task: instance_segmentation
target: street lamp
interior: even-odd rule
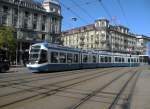
[[[74,23],[75,22],[78,20],[76,17],[72,17],[71,19]],[[73,23],[73,29],[72,34],[74,37],[74,25]]]
[[[19,14],[20,9],[20,5],[22,1],[23,0],[19,0],[18,5],[18,21],[17,25],[18,23],[17,28],[17,40],[18,40],[18,39],[20,36],[20,12]],[[18,65],[18,58],[17,60],[18,56],[18,48],[19,50],[18,45],[18,41],[17,42],[17,46],[16,53],[16,65]],[[21,50],[21,45],[20,48]]]

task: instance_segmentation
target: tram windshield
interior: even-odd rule
[[[39,54],[35,54],[31,53],[30,56],[30,60],[32,61],[36,61],[38,58]]]
[[[32,46],[30,51],[29,58],[30,63],[34,63],[38,61],[40,52],[40,46],[38,45],[34,46]]]

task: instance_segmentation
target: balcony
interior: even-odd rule
[[[106,39],[102,38],[100,41],[101,43],[105,43],[108,42]]]
[[[84,36],[81,36],[80,39],[83,40],[85,39]]]
[[[96,39],[95,44],[99,44],[99,41],[97,40]]]
[[[80,42],[80,46],[84,46],[86,44],[83,42],[84,41]]]

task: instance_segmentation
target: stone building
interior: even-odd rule
[[[12,26],[14,27],[16,31],[15,30],[14,36],[17,40],[17,49],[16,54],[17,58],[16,62],[21,62],[22,59],[27,58],[28,58],[28,52],[30,44],[43,41],[47,41],[53,43],[57,43],[59,42],[59,38],[61,31],[61,20],[62,22],[61,8],[59,2],[56,0],[44,0],[42,4],[38,3],[33,0],[0,0],[0,25],[8,26]]]
[[[129,32],[129,30],[127,27],[120,25],[111,25],[107,19],[97,19],[94,24],[92,24],[69,30],[62,32],[61,38],[63,42],[64,45],[66,46],[78,48],[87,49],[91,49],[107,51],[115,52],[126,53],[132,52],[132,54],[136,54],[137,52],[137,39],[135,34]]]
[[[150,37],[148,37],[144,35],[137,35],[137,46],[138,54],[141,55],[147,55],[148,49],[148,44],[147,46],[148,42],[150,42]]]

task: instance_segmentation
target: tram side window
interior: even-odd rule
[[[115,62],[118,62],[118,57],[115,57]]]
[[[124,58],[122,58],[122,62],[125,62]]]
[[[73,61],[73,55],[71,53],[67,53],[67,63],[72,63]]]
[[[102,63],[103,61],[104,63],[104,58],[103,57],[100,58]]]
[[[93,56],[93,63],[96,63],[96,56]]]
[[[41,50],[40,60],[39,63],[43,63],[48,62],[47,53],[47,51],[45,50]]]
[[[60,53],[60,58],[59,56],[60,62],[61,63],[66,63],[66,53]]]
[[[83,62],[86,63],[88,62],[88,55],[83,55]]]
[[[143,61],[140,57],[140,62],[144,62]]]
[[[108,62],[108,57],[105,57],[105,62]]]
[[[128,64],[130,62],[130,58],[128,58]]]
[[[58,59],[59,61],[58,56],[58,52],[51,52],[51,63],[58,63]]]
[[[121,58],[119,56],[119,62],[121,62]]]
[[[74,54],[74,62],[77,63],[79,62],[79,55],[78,54]]]
[[[131,62],[133,62],[133,59],[131,59]]]
[[[134,62],[136,62],[136,58],[134,58]]]
[[[109,62],[111,62],[111,57],[109,57]]]

